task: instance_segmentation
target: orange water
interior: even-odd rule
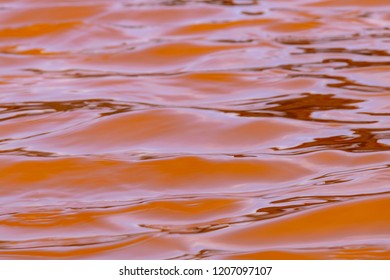
[[[7,259],[390,259],[390,0],[127,0],[0,0],[0,258]]]

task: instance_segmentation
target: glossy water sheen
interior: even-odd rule
[[[9,259],[390,259],[390,0],[116,0],[0,0],[0,258]]]

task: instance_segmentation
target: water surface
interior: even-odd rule
[[[0,180],[0,258],[5,259],[390,259],[390,2],[386,0],[275,0],[271,1],[241,0],[0,0]]]

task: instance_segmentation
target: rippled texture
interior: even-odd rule
[[[117,0],[0,0],[0,226],[0,259],[390,259],[390,0]]]

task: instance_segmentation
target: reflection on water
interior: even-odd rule
[[[98,0],[94,1],[2,0],[0,4],[0,214],[0,259],[365,259],[390,259],[390,82],[390,2],[386,0],[279,0],[275,1],[237,0]]]

